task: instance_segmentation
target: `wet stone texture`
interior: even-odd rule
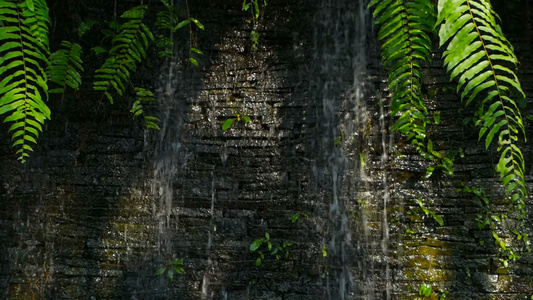
[[[488,152],[477,140],[477,131],[466,120],[473,109],[458,110],[461,101],[446,88],[451,87],[438,54],[428,71],[426,86],[431,111],[441,110],[441,123],[429,129],[439,151],[464,151],[464,157],[456,156],[454,177],[439,176],[423,179],[427,164],[397,133],[391,133],[386,75],[379,60],[379,48],[365,3],[354,1],[270,0],[255,24],[250,14],[241,11],[241,2],[200,0],[190,4],[190,11],[207,29],[193,35],[204,55],[198,56],[199,68],[188,63],[189,37],[186,31],[177,33],[174,59],[158,59],[155,49],[132,81],[137,85],[153,88],[159,99],[146,109],[161,119],[161,131],[144,131],[141,121],[130,116],[131,97],[119,98],[112,107],[90,88],[90,74],[100,63],[97,57],[87,51],[87,84],[82,91],[49,101],[53,114],[27,164],[21,166],[14,157],[5,125],[0,132],[0,204],[0,298],[9,299],[214,299],[345,300],[416,299],[421,284],[433,285],[434,298],[448,290],[448,299],[528,299],[533,294],[532,257],[515,241],[521,259],[506,268],[500,262],[490,231],[477,229],[476,217],[480,211],[479,203],[456,191],[462,183],[484,187],[493,201],[493,212],[507,212],[492,163],[499,158],[495,148]],[[527,95],[533,94],[533,58],[531,54],[531,8],[525,0],[495,2],[521,62],[520,76]],[[52,41],[75,34],[76,17],[113,18],[114,2],[97,0],[69,6],[56,2],[57,17],[73,17],[73,25],[53,30]],[[251,242],[267,236],[273,247],[287,246],[271,256],[266,240],[254,254],[249,251]],[[526,173],[531,191],[533,148],[525,143]],[[185,273],[168,280],[168,269],[181,258]],[[421,211],[417,198],[444,220],[442,226]],[[261,33],[257,50],[253,49],[250,34],[253,29]],[[117,12],[137,4],[133,1],[118,1]],[[227,131],[220,129],[228,119],[236,119]],[[533,114],[530,97],[524,116]],[[499,233],[510,244],[513,234]],[[532,230],[528,215],[524,232]],[[149,12],[149,19],[156,15],[155,6]],[[526,125],[532,141],[530,120]],[[155,273],[166,266],[163,275]]]

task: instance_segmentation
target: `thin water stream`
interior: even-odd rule
[[[372,262],[368,260],[368,245],[375,243],[375,235],[368,233],[367,217],[362,207],[362,201],[375,202],[374,197],[364,197],[364,186],[365,176],[363,162],[368,145],[367,125],[370,117],[365,98],[366,50],[366,40],[369,15],[366,1],[324,1],[317,3],[318,13],[314,20],[313,40],[314,44],[312,55],[315,65],[311,72],[312,97],[319,100],[323,110],[316,113],[319,121],[320,147],[323,158],[323,166],[316,175],[321,189],[328,191],[329,203],[329,223],[328,232],[323,233],[330,239],[327,245],[332,267],[331,275],[327,279],[327,297],[332,300],[359,299],[375,299],[372,285]],[[356,223],[350,220],[354,216],[360,217]],[[383,227],[384,232],[389,229]]]

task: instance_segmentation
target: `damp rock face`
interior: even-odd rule
[[[435,296],[448,290],[450,299],[525,299],[533,294],[531,255],[525,252],[521,260],[504,269],[488,232],[479,230],[475,219],[480,210],[477,202],[455,191],[462,183],[481,186],[495,199],[495,210],[506,211],[491,162],[498,158],[477,142],[477,130],[462,122],[468,115],[458,113],[459,98],[445,89],[450,86],[437,54],[426,83],[430,110],[441,110],[441,124],[430,129],[440,151],[464,151],[464,158],[456,157],[456,176],[423,179],[427,165],[398,134],[390,132],[386,75],[379,60],[379,48],[366,4],[348,0],[290,1],[270,0],[255,23],[250,12],[242,12],[240,2],[200,0],[190,4],[190,15],[200,20],[207,30],[195,33],[196,48],[202,50],[198,68],[189,63],[189,35],[184,31],[177,34],[173,59],[158,59],[155,49],[133,80],[153,88],[158,101],[147,109],[161,119],[161,131],[144,131],[143,124],[128,113],[133,99],[125,97],[112,106],[99,100],[101,96],[91,91],[90,84],[78,94],[67,94],[62,101],[50,100],[53,116],[27,164],[21,167],[12,153],[7,128],[0,129],[0,204],[0,296],[7,299],[293,299],[367,300],[416,298],[421,284],[431,285]],[[509,32],[522,66],[521,78],[526,94],[532,94],[533,66],[526,16],[532,12],[522,1],[512,1],[520,10],[507,5],[502,14],[504,32]],[[112,18],[115,8],[110,1],[94,1],[57,11],[70,15]],[[420,211],[417,199],[443,218],[443,225]],[[137,4],[132,1],[119,1],[118,12]],[[525,144],[526,163],[533,161],[533,149]],[[251,36],[252,29],[261,35],[255,48]],[[221,128],[228,119],[235,120],[225,131]],[[531,164],[526,167],[531,191]],[[98,68],[95,58],[89,68]],[[524,115],[533,113],[530,105]]]

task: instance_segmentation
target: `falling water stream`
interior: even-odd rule
[[[361,218],[354,233],[350,220],[350,213],[364,216],[364,212],[358,212],[357,203],[363,193],[362,184],[362,157],[365,152],[367,140],[365,130],[370,116],[364,100],[364,88],[366,68],[366,42],[368,18],[368,11],[365,1],[333,1],[323,0],[318,5],[318,13],[314,21],[313,42],[314,40],[313,59],[316,63],[312,71],[312,95],[321,101],[322,111],[317,112],[320,125],[321,139],[320,143],[324,161],[324,167],[318,170],[323,174],[316,174],[317,178],[329,176],[320,180],[325,184],[322,188],[330,191],[329,217],[328,250],[333,266],[332,276],[328,277],[328,299],[337,300],[351,299],[356,296],[365,299],[374,299],[372,288],[368,288],[371,270],[367,270],[368,262],[354,258],[359,251],[358,259],[366,255],[366,247],[375,239],[369,237],[365,219]],[[388,229],[383,226],[384,234]],[[358,267],[352,268],[355,263]]]

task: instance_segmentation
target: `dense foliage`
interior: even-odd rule
[[[430,61],[433,49],[431,43],[434,28],[438,28],[439,47],[444,47],[443,63],[452,81],[456,82],[456,91],[466,106],[474,104],[477,109],[474,118],[479,129],[479,139],[483,141],[486,148],[495,146],[501,155],[494,169],[500,174],[503,188],[510,201],[514,203],[520,219],[524,219],[526,206],[525,161],[518,142],[526,136],[520,108],[525,102],[525,96],[516,73],[518,62],[511,43],[506,39],[498,23],[499,17],[493,9],[489,0],[439,0],[436,8],[431,0],[373,0],[369,5],[374,8],[374,17],[380,28],[378,39],[382,41],[382,61],[389,70],[389,83],[392,94],[392,115],[399,115],[393,128],[405,135],[423,157],[431,161],[443,161],[436,164],[448,174],[452,175],[452,165],[450,159],[433,149],[433,143],[427,134],[426,127],[430,119],[422,93],[422,66]],[[491,220],[496,220],[492,227],[495,242],[504,256],[503,261],[514,260],[519,257],[507,247],[495,232],[496,224],[504,224],[499,216],[492,216]],[[529,248],[528,236],[512,228],[511,232]],[[477,188],[459,189],[464,192],[479,191]],[[482,197],[484,206],[489,204],[489,199]],[[430,174],[435,169],[435,164],[427,170]]]
[[[452,80],[457,80],[457,91],[467,106],[474,102],[477,108],[476,125],[480,127],[479,139],[484,139],[486,148],[497,143],[497,150],[501,153],[496,168],[500,175],[505,190],[520,212],[524,216],[526,192],[524,175],[525,165],[523,156],[518,144],[521,136],[525,137],[525,131],[519,107],[525,97],[515,72],[517,61],[512,46],[504,36],[497,22],[497,16],[488,0],[439,0],[438,5],[438,15],[435,20],[436,8],[430,0],[375,0],[370,3],[370,7],[375,7],[374,15],[377,23],[381,25],[378,38],[382,41],[383,63],[390,69],[389,82],[393,94],[392,105],[392,115],[400,115],[393,128],[405,134],[423,156],[431,160],[440,158],[438,152],[432,151],[433,143],[426,135],[426,126],[429,122],[428,112],[421,93],[422,83],[421,65],[428,62],[432,55],[431,38],[434,26],[439,28],[438,35],[441,47],[446,46],[443,54],[444,64]]]
[[[77,91],[82,84],[82,74],[84,70],[82,57],[84,50],[77,42],[62,41],[59,50],[50,54],[49,37],[49,28],[51,24],[46,0],[0,0],[0,114],[6,114],[4,121],[13,123],[9,129],[18,158],[24,163],[42,131],[45,120],[51,118],[52,113],[46,103],[50,94],[64,94],[67,87]],[[155,24],[146,25],[143,21],[148,5],[136,6],[124,12],[120,17],[121,21],[104,22],[93,20],[82,20],[77,30],[78,38],[82,38],[95,27],[101,27],[102,42],[89,49],[97,55],[105,55],[105,60],[101,67],[97,68],[94,75],[93,90],[102,92],[102,97],[108,99],[112,104],[117,96],[124,96],[128,93],[136,98],[131,111],[134,116],[143,116],[147,128],[158,129],[159,119],[146,115],[143,105],[155,99],[152,92],[142,87],[134,86],[131,79],[137,70],[138,66],[145,61],[149,47],[156,46],[159,50],[159,56],[165,59],[172,56],[173,34],[182,27],[188,27],[192,36],[193,26],[203,30],[204,26],[196,19],[184,14],[184,10],[175,6],[168,0],[162,0],[154,6],[159,10]],[[191,39],[189,61],[194,65],[199,65],[193,55],[201,55],[202,51],[194,47]],[[154,42],[155,38],[151,30],[158,30],[158,40]]]

